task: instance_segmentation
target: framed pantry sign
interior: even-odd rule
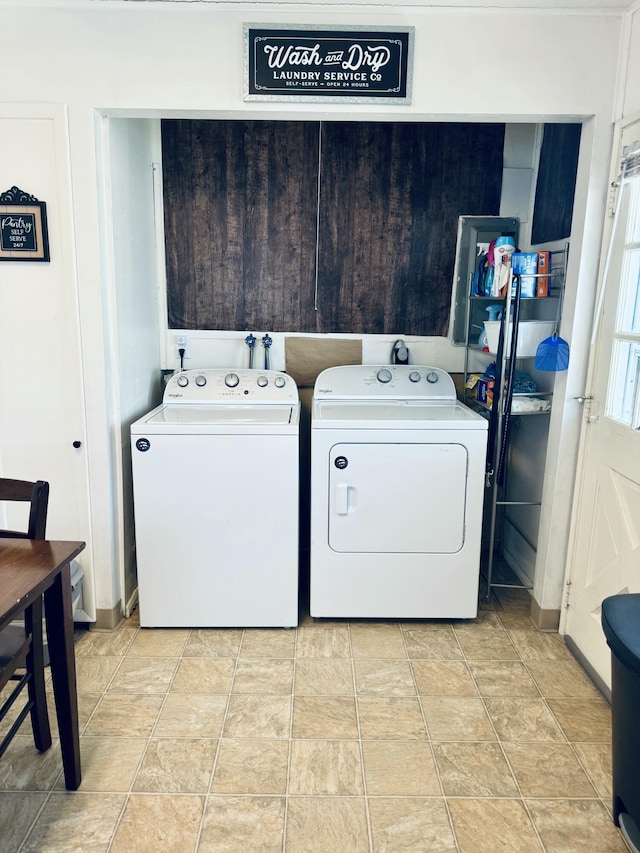
[[[49,252],[46,210],[46,204],[15,186],[0,195],[0,261],[50,261]]]
[[[245,101],[282,101],[286,100],[368,102],[374,100],[402,104],[411,103],[411,92],[414,28],[354,28],[347,30],[330,26],[319,29],[303,26],[277,27],[255,24],[244,24]]]

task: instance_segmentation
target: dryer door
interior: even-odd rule
[[[354,444],[342,443],[331,447],[329,462],[329,546],[336,552],[371,553],[456,553],[464,544],[466,490],[468,455],[466,447],[456,443],[362,443]]]

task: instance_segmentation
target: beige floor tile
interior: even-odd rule
[[[401,739],[426,738],[426,730],[418,700],[413,698],[379,697],[360,696],[358,700],[358,714],[360,722],[361,734],[362,739]]]
[[[443,696],[477,696],[478,692],[467,664],[462,661],[432,661],[416,659],[412,661],[412,666],[417,690],[420,695]]]
[[[81,734],[94,711],[103,694],[101,693],[79,693],[77,696],[79,730]],[[52,737],[58,737],[57,717],[52,685],[50,682],[46,687],[48,712]],[[29,728],[23,728],[21,732],[28,732]],[[0,729],[0,733],[5,730],[3,725]],[[30,722],[26,721],[24,725],[28,727]],[[3,723],[6,723],[8,718],[4,719]]]
[[[527,667],[542,695],[548,698],[566,698],[599,699],[601,695],[591,680],[577,662],[572,660],[564,661],[527,661]]]
[[[354,694],[354,685],[351,659],[329,658],[325,659],[305,658],[300,658],[296,661],[295,676],[295,695],[324,695],[345,696]]]
[[[24,838],[45,801],[47,795],[43,792],[0,792],[0,823],[3,853],[17,853]]]
[[[179,662],[179,658],[147,658],[128,656],[124,660],[109,684],[108,691],[118,693],[166,693],[169,689]]]
[[[96,656],[121,656],[125,655],[138,631],[137,628],[129,627],[111,631],[85,631],[80,639],[76,642],[75,649],[76,658]]]
[[[212,793],[237,794],[251,794],[255,795],[266,794],[282,795],[286,793],[289,742],[281,740],[255,739],[222,739],[211,788]]]
[[[468,635],[457,632],[458,640],[462,648],[466,660],[494,660],[503,661],[520,659],[520,655],[506,632],[502,628],[498,630],[484,630]]]
[[[468,665],[479,691],[482,696],[513,697],[539,697],[540,693],[535,683],[523,663],[516,661],[470,661]]]
[[[293,702],[293,714],[292,737],[299,738],[358,739],[358,724],[354,697],[332,696],[295,696]]]
[[[527,802],[530,813],[544,845],[546,853],[600,853],[628,853],[628,849],[619,831],[614,825],[602,804],[595,800],[532,800]]]
[[[595,699],[549,699],[548,704],[569,741],[576,742],[611,742],[611,708],[602,697]]]
[[[206,799],[202,796],[179,796],[168,794],[132,794],[128,801],[113,841],[110,853],[156,853],[190,853],[195,850]]]
[[[599,796],[608,799],[612,797],[612,760],[611,745],[607,743],[574,743],[573,748],[585,769]]]
[[[268,659],[239,659],[233,681],[232,692],[242,694],[267,694],[284,696],[292,693],[294,665],[293,659]]]
[[[176,658],[183,654],[190,630],[165,629],[139,629],[127,653],[130,656],[149,658],[171,657]]]
[[[428,626],[402,626],[407,652],[410,658],[415,658],[431,660],[461,660],[463,656],[460,646],[451,627],[445,624]]]
[[[424,697],[420,699],[426,721],[428,734],[435,741],[496,741],[496,735],[492,726],[481,699],[470,697]]]
[[[66,792],[52,794],[46,803],[43,811],[21,850],[30,853],[76,853],[80,850],[85,851],[107,851],[126,799],[124,794],[101,794],[76,792],[72,794]]]
[[[373,740],[362,743],[366,787],[368,796],[441,796],[442,793],[430,744],[425,740],[390,741]]]
[[[433,743],[433,750],[445,795],[459,797],[518,797],[519,792],[511,771],[499,744],[487,742],[481,743],[451,743]]]
[[[573,659],[559,634],[550,632],[543,632],[533,629],[509,629],[508,633],[523,660],[560,660],[568,661]]]
[[[262,853],[282,853],[285,817],[285,799],[280,797],[239,797],[216,795],[208,797],[198,849],[198,853],[250,853],[254,851]]]
[[[407,657],[400,627],[396,625],[366,625],[354,624],[350,628],[351,635],[352,653],[354,658],[366,658],[381,659],[388,658],[401,659]]]
[[[114,674],[123,661],[123,656],[92,656],[90,657],[77,657],[76,662],[76,676],[78,692],[87,693],[101,693],[106,689]]]
[[[294,795],[317,796],[361,796],[364,792],[359,744],[355,741],[345,740],[320,740],[304,739],[292,741],[289,775],[289,794]]]
[[[153,734],[159,737],[175,737],[188,736],[193,737],[216,738],[220,735],[227,706],[228,697],[224,695],[170,693],[166,698],[154,729]]]
[[[365,659],[354,661],[357,694],[365,695],[392,696],[416,696],[416,689],[410,665],[407,660],[376,660]]]
[[[296,654],[298,658],[303,657],[327,657],[350,658],[350,648],[349,627],[338,627],[330,628],[326,627],[304,626],[298,629]]]
[[[293,658],[295,654],[296,630],[278,629],[254,629],[245,630],[240,652],[241,658]]]
[[[99,736],[150,736],[159,714],[164,697],[160,695],[132,695],[110,694],[104,696],[97,706],[85,729],[85,734]]]
[[[348,853],[368,853],[369,849],[368,832],[364,798],[338,798],[326,797],[318,798],[308,797],[302,798],[290,797],[288,808],[285,853]]]
[[[484,700],[490,717],[501,741],[529,741],[536,742],[545,741],[549,742],[564,741],[563,733],[557,723],[543,699],[489,697]]]
[[[460,853],[495,853],[500,850],[506,853],[542,853],[542,849],[531,821],[521,801],[513,799],[449,799],[448,803],[459,848]]]
[[[374,853],[417,853],[423,851],[430,853],[457,853],[457,848],[444,801],[440,799],[398,798],[373,798],[369,800]]]
[[[596,792],[577,759],[570,745],[562,743],[504,743],[503,746],[523,796],[528,797],[569,797],[573,798],[586,797],[596,798]]]
[[[218,744],[218,740],[198,738],[193,739],[183,738],[152,738],[149,742],[140,768],[134,781],[133,792],[160,793],[206,794],[210,783]]]
[[[80,742],[82,770],[82,778],[81,789],[83,793],[98,792],[126,793],[130,791],[134,778],[148,742],[148,738],[114,737],[93,737],[83,736]],[[61,774],[56,785],[56,790],[64,790],[64,778]]]
[[[242,639],[242,630],[234,629],[193,629],[190,633],[183,653],[183,657],[211,657],[234,658],[238,655]]]
[[[452,627],[457,638],[463,637],[470,638],[484,635],[488,632],[496,632],[500,634],[504,633],[504,629],[500,620],[498,613],[492,609],[479,610],[476,618],[471,620],[460,620],[452,622]]]
[[[280,697],[274,697],[266,695],[231,695],[224,726],[224,736],[232,738],[243,737],[276,738],[288,738],[290,734],[291,720],[291,707],[292,701],[290,696]]]
[[[0,761],[0,790],[11,791],[46,791],[52,788],[62,769],[62,762],[59,741],[54,739],[51,747],[45,752],[41,753],[36,750],[27,720],[20,731],[30,732],[24,735],[20,734],[14,737]]]
[[[178,666],[171,688],[172,692],[199,694],[211,693],[216,694],[223,694],[229,692],[235,668],[235,660],[226,658],[187,658],[183,657]]]

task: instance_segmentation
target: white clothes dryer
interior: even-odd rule
[[[135,530],[139,592],[140,624],[145,627],[292,627],[298,624],[299,421],[300,409],[297,387],[291,376],[275,371],[206,369],[183,371],[171,377],[164,390],[163,403],[131,425]]]
[[[410,365],[378,366],[355,365],[330,368],[320,373],[315,383],[311,427],[311,497],[310,614],[315,617],[410,618],[474,618],[477,614],[487,431],[487,420],[457,400],[452,376],[439,368]]]

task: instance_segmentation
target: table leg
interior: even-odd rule
[[[81,773],[74,640],[73,617],[70,572],[70,565],[68,562],[61,570],[53,584],[44,593],[45,612],[50,661],[66,788],[75,791],[81,783]]]

